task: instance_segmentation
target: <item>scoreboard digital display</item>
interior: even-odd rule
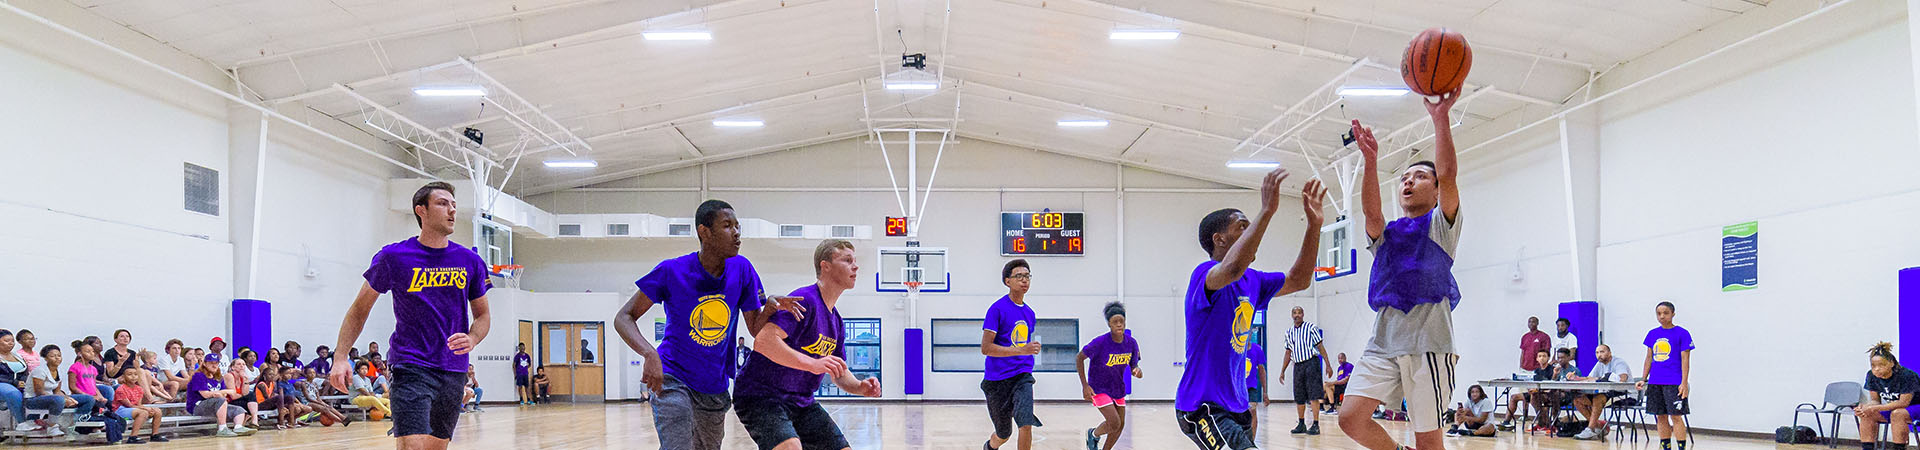
[[[1003,212],[1001,218],[1003,234],[1001,238],[1002,256],[1024,256],[1037,255],[1078,256],[1083,254],[1083,238],[1084,212],[1058,212],[1044,211],[1040,212]]]

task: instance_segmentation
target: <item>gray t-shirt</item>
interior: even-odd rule
[[[1630,380],[1632,375],[1630,363],[1615,355],[1610,362],[1603,363],[1597,360],[1591,368],[1586,376],[1595,378],[1597,382],[1619,382],[1619,376],[1625,374]],[[1602,393],[1603,391],[1595,390],[1588,393]]]
[[[1365,349],[1365,353],[1378,357],[1387,358],[1431,352],[1440,353],[1457,353],[1453,341],[1452,309],[1449,302],[1421,303],[1405,311],[1395,308],[1381,308],[1376,317],[1374,332]],[[1427,236],[1446,251],[1449,257],[1457,257],[1458,242],[1464,217],[1464,208],[1457,210],[1450,224],[1442,211],[1434,211]],[[1377,251],[1381,242],[1376,239],[1369,243],[1369,251]]]

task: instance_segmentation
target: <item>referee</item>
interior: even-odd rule
[[[1317,326],[1304,321],[1304,310],[1296,305],[1291,311],[1294,327],[1287,332],[1286,359],[1292,366],[1292,371],[1295,375],[1294,396],[1298,421],[1290,433],[1314,435],[1320,434],[1319,422],[1320,402],[1325,399],[1322,373],[1330,368],[1324,364],[1326,352],[1322,344],[1323,334]],[[1285,384],[1287,372],[1282,370],[1278,381]],[[1309,409],[1312,415],[1312,426],[1308,427],[1306,419]],[[1325,377],[1331,377],[1332,373],[1327,373]]]

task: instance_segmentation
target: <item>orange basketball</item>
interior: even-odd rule
[[[319,422],[325,427],[329,427],[335,423],[330,416],[322,414],[319,418]]]
[[[1472,66],[1472,51],[1463,35],[1447,28],[1430,28],[1418,34],[1405,50],[1401,67],[1404,80],[1411,90],[1422,95],[1435,96],[1458,90],[1463,84]]]
[[[386,414],[381,411],[377,409],[369,412],[370,419],[373,421],[379,421],[385,419]]]

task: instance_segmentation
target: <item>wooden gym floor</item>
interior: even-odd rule
[[[638,403],[584,403],[525,406],[495,405],[482,412],[463,415],[451,449],[657,449],[649,406]],[[977,450],[991,429],[982,404],[963,402],[915,404],[845,401],[824,403],[854,448]],[[287,431],[262,430],[254,436],[233,438],[187,437],[165,444],[145,444],[137,448],[166,449],[364,449],[393,448],[394,441],[384,434],[391,422],[384,422],[357,422],[351,427],[312,427]],[[1321,436],[1288,435],[1294,421],[1293,405],[1274,404],[1261,411],[1258,443],[1265,449],[1308,449],[1363,450],[1340,432],[1333,416],[1323,416]],[[1193,449],[1193,445],[1174,427],[1170,402],[1151,402],[1129,408],[1127,430],[1115,449]],[[1034,449],[1084,450],[1084,431],[1100,422],[1098,411],[1084,405],[1050,402],[1035,406],[1046,427],[1036,428]],[[1447,448],[1473,450],[1547,449],[1560,450],[1657,449],[1647,441],[1587,441],[1522,434],[1503,433],[1495,438],[1447,437]],[[1718,450],[1775,449],[1772,441],[1702,436],[1689,449],[1703,447]],[[735,417],[730,412],[724,449],[757,449]],[[1403,422],[1384,422],[1387,429],[1406,444]],[[1809,450],[1825,446],[1800,445]]]

